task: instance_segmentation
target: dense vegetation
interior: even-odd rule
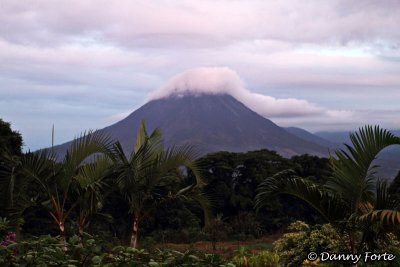
[[[400,144],[399,138],[380,128],[365,127],[351,137],[352,146],[347,146],[347,151],[339,151],[330,159],[306,155],[284,158],[272,151],[262,150],[243,153],[220,152],[199,157],[191,146],[164,148],[158,128],[149,134],[142,122],[132,155],[126,155],[119,144],[98,132],[88,132],[79,137],[61,160],[49,150],[21,153],[22,137],[18,132],[12,131],[10,125],[0,120],[0,256],[3,260],[0,265],[34,265],[128,266],[245,266],[298,266],[311,263],[305,261],[308,252],[336,251],[354,253],[366,251],[384,251],[390,248],[392,253],[397,253],[400,217],[399,208],[400,195],[399,188],[400,173],[390,184],[375,177],[375,167],[370,165],[379,152],[387,146]],[[250,240],[272,235],[282,236],[266,251],[240,249],[228,258],[216,255],[219,242],[230,240]],[[214,251],[212,255],[193,251],[157,250],[157,245],[167,243],[193,243],[202,240],[212,241]]]

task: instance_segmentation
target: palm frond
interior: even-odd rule
[[[162,172],[167,173],[168,171],[176,169],[183,166],[187,167],[193,174],[196,179],[196,185],[201,187],[205,185],[205,183],[202,177],[202,172],[201,168],[197,162],[197,160],[199,157],[199,153],[193,146],[185,145],[178,147],[174,146],[166,150],[163,154],[162,159],[162,163],[161,168]],[[177,177],[183,177],[178,175]]]
[[[382,224],[400,225],[400,211],[398,210],[394,210],[384,209],[382,210],[375,210],[371,212],[360,217],[361,221],[363,219],[367,219],[371,221],[378,221]]]
[[[3,161],[0,170],[0,208],[4,209],[12,207],[14,203],[16,186],[18,182],[17,178],[17,173],[21,165],[20,158],[16,156],[13,156],[7,153],[2,155]]]
[[[74,177],[79,184],[82,189],[86,189],[93,186],[101,183],[103,179],[107,176],[109,170],[112,165],[111,161],[108,157],[104,156],[98,156],[93,163],[89,163],[84,165],[80,168],[79,173]]]
[[[328,222],[336,222],[344,217],[344,216],[348,210],[346,204],[336,195],[330,192],[320,185],[312,182],[308,179],[298,177],[293,170],[284,170],[265,180],[261,183],[258,189],[258,193],[255,199],[255,206],[258,211],[261,208],[274,196],[281,194],[285,194],[294,196],[306,202],[323,216]]]
[[[155,128],[149,137],[144,120],[142,120],[137,133],[135,146],[134,147],[134,153],[137,153],[138,150],[147,143],[149,143],[153,145],[162,143],[161,142],[161,131],[159,128]]]
[[[387,181],[383,182],[377,182],[376,191],[376,196],[374,205],[370,207],[369,211],[366,211],[360,218],[361,220],[376,221],[380,222],[380,224],[393,225],[400,225],[400,205],[399,201],[396,196],[389,193],[388,190]]]
[[[197,191],[191,193],[189,200],[194,202],[197,203],[202,210],[204,215],[204,221],[206,226],[210,223],[212,216],[212,209],[215,202],[212,198],[201,190],[197,190]]]
[[[64,163],[66,168],[69,172],[73,173],[76,169],[80,165],[91,156],[100,153],[106,153],[111,149],[114,142],[110,136],[100,131],[89,131],[83,133],[73,141],[64,158]]]
[[[381,150],[391,145],[400,144],[400,139],[388,131],[380,128],[379,126],[365,126],[357,132],[350,135],[351,145],[346,145],[347,150],[342,150],[336,151],[336,158],[330,158],[330,166],[332,170],[332,176],[326,185],[331,189],[339,194],[350,203],[353,203],[353,210],[357,209],[360,202],[365,202],[372,201],[374,193],[375,183],[375,170],[377,166],[372,164]]]
[[[123,164],[127,164],[128,160],[125,154],[121,144],[118,140],[106,153],[106,154],[114,163]]]
[[[60,171],[60,166],[55,163],[55,158],[48,150],[42,150],[34,153],[27,153],[22,155],[21,159],[22,173],[25,177],[25,182],[29,182],[33,179],[36,183],[40,185],[43,190],[48,193],[50,185],[55,183],[55,179]]]

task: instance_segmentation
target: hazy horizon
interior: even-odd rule
[[[351,131],[366,124],[377,124],[389,129],[400,129],[400,34],[398,30],[400,15],[397,1],[305,1],[193,1],[121,1],[112,4],[106,1],[17,1],[5,0],[0,3],[0,118],[12,123],[12,127],[22,133],[27,149],[33,150],[51,145],[51,128],[55,123],[57,144],[68,141],[85,130],[103,128],[118,121],[151,99],[163,96],[172,90],[193,90],[201,88],[202,92],[229,92],[250,108],[281,126],[301,127],[311,132],[322,131]]]

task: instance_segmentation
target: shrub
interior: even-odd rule
[[[247,249],[244,247],[240,247],[236,254],[233,258],[232,261],[236,266],[241,267],[280,267],[279,260],[279,256],[277,253],[269,251],[262,251],[254,253],[252,253]]]
[[[116,246],[109,250],[106,250],[107,244],[101,244],[93,238],[89,237],[83,242],[76,236],[70,238],[64,245],[58,237],[42,236],[32,238],[18,243],[13,242],[5,246],[0,246],[0,266],[4,267],[13,266],[94,266],[98,267],[103,266],[164,266],[162,267],[185,266],[233,267],[235,266],[218,255],[210,254],[206,254],[194,251],[181,252],[172,250],[157,250],[150,252],[146,250],[122,246]]]
[[[4,238],[7,233],[11,230],[10,222],[5,218],[0,217],[0,240]]]
[[[75,236],[69,239],[67,244],[63,244],[59,238],[48,236],[43,236],[39,237],[34,237],[30,239],[16,243],[12,243],[4,247],[0,247],[0,266],[75,266],[79,265],[84,266],[93,255],[101,252],[101,247],[97,245],[95,239],[89,239],[82,243],[80,242],[78,237]]]
[[[274,242],[274,247],[280,257],[280,262],[285,266],[301,266],[306,258],[309,252],[314,252],[318,254],[324,251],[328,251],[332,253],[336,253],[343,252],[343,248],[346,248],[346,244],[343,243],[339,234],[330,224],[318,225],[311,227],[305,223],[300,221],[296,221],[289,226],[288,228],[291,232],[284,234],[282,238]]]
[[[221,258],[219,255],[211,254],[204,254],[193,251],[188,251],[182,252],[171,250],[157,250],[152,253],[150,253],[142,249],[136,249],[129,247],[118,246],[112,252],[103,254],[92,258],[92,266],[161,266],[165,267],[184,266],[189,266],[232,267],[236,266]]]
[[[249,258],[249,267],[278,267],[280,266],[279,261],[279,256],[277,253],[269,251],[261,251],[254,255]]]

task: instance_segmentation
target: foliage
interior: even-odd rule
[[[0,217],[0,238],[1,238],[7,234],[11,229],[10,221],[6,218],[4,218]]]
[[[316,156],[305,154],[303,155],[298,155],[291,157],[291,161],[294,166],[293,168],[299,176],[306,177],[314,177],[314,180],[318,181],[325,182],[327,178],[331,175],[329,168],[329,159],[325,158],[321,158]]]
[[[276,253],[268,251],[261,251],[254,255],[249,258],[249,267],[278,267],[280,266],[279,261],[279,255]]]
[[[0,247],[0,266],[102,266],[194,266],[208,266],[235,267],[219,256],[212,254],[205,254],[193,251],[182,252],[171,250],[158,250],[150,252],[142,249],[120,246],[113,247],[108,251],[96,240],[89,236],[82,244],[79,240],[78,236],[74,236],[69,239],[67,243],[67,251],[61,244],[58,238],[47,236],[41,236],[17,243],[12,243],[5,247]]]
[[[164,250],[160,251],[149,251],[105,244],[88,236],[84,232],[97,233],[105,240],[125,243],[127,235],[131,234],[131,244],[151,248],[159,242],[191,243],[202,240],[212,240],[214,247],[218,241],[230,239],[242,240],[256,238],[266,233],[284,229],[291,222],[298,218],[307,223],[293,223],[283,238],[274,243],[280,257],[275,252],[239,250],[233,260],[240,266],[278,266],[278,258],[284,266],[293,262],[304,265],[305,252],[340,249],[354,252],[389,250],[397,255],[399,246],[398,238],[400,217],[399,174],[390,186],[385,182],[377,182],[372,161],[383,148],[400,142],[399,138],[378,127],[366,127],[351,136],[352,146],[337,152],[330,160],[308,155],[301,155],[286,159],[272,151],[262,150],[243,153],[220,152],[207,155],[198,160],[196,151],[190,146],[164,148],[158,128],[148,135],[144,122],[140,126],[134,150],[131,155],[126,155],[120,145],[99,132],[89,132],[76,139],[63,158],[54,156],[49,150],[21,153],[22,138],[18,141],[19,134],[0,122],[0,135],[5,127],[16,139],[0,139],[0,216],[9,218],[0,220],[0,264],[40,265],[127,266],[131,260],[142,266],[233,266],[217,255]],[[44,234],[60,235],[60,239],[52,237],[28,238],[32,235]],[[17,150],[12,152],[4,145],[4,140]],[[331,223],[311,226],[322,221]],[[210,219],[211,209],[216,218]],[[18,231],[23,222],[22,235]],[[258,213],[253,209],[257,203]]]
[[[86,226],[94,215],[101,215],[102,219],[111,221],[113,219],[108,215],[97,212],[101,210],[104,202],[104,198],[111,186],[106,181],[110,174],[111,164],[110,159],[105,156],[97,156],[94,161],[86,164],[81,167],[81,169],[75,178],[77,182],[74,189],[73,196],[76,200],[78,211],[78,234],[82,237]]]
[[[214,252],[216,249],[216,245],[217,241],[227,239],[226,233],[230,230],[228,230],[228,225],[224,222],[221,214],[217,214],[216,218],[211,219],[209,223],[205,226],[205,231],[208,235],[210,240],[211,240]]]
[[[192,147],[187,146],[165,149],[161,143],[161,133],[159,129],[155,129],[149,136],[144,122],[142,122],[137,135],[135,148],[131,155],[127,157],[124,152],[121,145],[117,142],[109,155],[113,162],[113,171],[116,176],[116,183],[119,190],[128,203],[129,207],[128,213],[132,215],[131,246],[136,248],[137,244],[139,231],[139,226],[143,220],[148,219],[154,216],[155,211],[167,203],[180,200],[197,202],[207,211],[208,202],[202,191],[203,183],[199,168],[196,163],[197,154]],[[190,177],[186,174],[189,170],[193,175],[194,179],[190,182]]]
[[[388,188],[388,192],[392,195],[398,200],[400,201],[400,170],[397,175],[395,177],[390,184],[390,186]]]
[[[350,136],[352,146],[346,144],[346,150],[336,151],[335,156],[330,158],[330,168],[332,173],[326,183],[322,185],[309,179],[300,177],[292,170],[282,171],[266,179],[260,186],[256,201],[257,207],[260,208],[274,196],[280,194],[286,194],[294,196],[306,202],[313,208],[320,213],[323,218],[346,233],[353,253],[363,249],[374,250],[377,245],[377,236],[385,235],[393,230],[392,226],[398,225],[400,221],[399,202],[394,199],[388,191],[386,184],[376,180],[375,173],[376,166],[372,164],[379,152],[390,145],[400,144],[400,139],[389,132],[378,127],[366,126]]]
[[[151,234],[147,236],[150,240],[146,238],[141,243],[152,243],[148,241],[153,240],[160,243],[186,243],[184,244],[193,243],[199,241],[210,240],[210,236],[202,229],[198,227],[184,227],[186,228],[175,229],[171,229],[171,228],[155,230]]]
[[[201,216],[202,210],[193,205],[188,205],[181,201],[179,202],[173,202],[167,203],[155,212],[154,216],[151,220],[147,220],[147,222],[144,226],[146,233],[150,233],[153,231],[170,229],[171,230],[179,230],[192,228],[200,231],[204,223]]]
[[[46,236],[41,236],[8,245],[7,247],[1,248],[0,246],[0,265],[3,266],[79,266],[88,266],[88,259],[90,258],[95,254],[100,252],[101,248],[95,244],[97,243],[92,239],[87,240],[84,244],[80,243],[77,236],[75,236],[69,239],[67,245],[67,250],[65,250],[59,239],[54,237]]]
[[[318,168],[326,168],[326,159],[317,159],[307,155],[295,157],[288,159],[284,158],[273,151],[264,150],[253,151],[245,153],[238,153],[220,152],[207,155],[203,157],[199,160],[199,165],[205,170],[204,177],[206,184],[205,189],[208,195],[212,196],[214,209],[214,214],[222,214],[226,222],[234,227],[235,236],[247,239],[257,237],[262,233],[269,232],[274,232],[286,226],[296,219],[300,219],[310,222],[320,221],[320,217],[314,210],[310,208],[301,201],[297,200],[290,196],[280,196],[269,199],[258,213],[254,215],[254,198],[256,195],[256,190],[264,178],[289,168],[294,168],[301,173],[308,173],[313,176],[315,180],[321,181],[327,178],[321,175],[324,171]],[[252,221],[255,227],[251,226]]]
[[[20,133],[11,129],[11,124],[0,119],[0,163],[1,161],[1,157],[4,152],[6,152],[11,155],[20,155],[22,152],[23,139]]]
[[[49,150],[44,150],[33,153],[30,152],[22,154],[15,168],[0,174],[0,188],[7,188],[6,196],[8,200],[7,209],[12,211],[10,214],[14,221],[20,221],[26,211],[30,208],[40,206],[46,208],[55,225],[59,230],[61,237],[65,236],[65,230],[67,220],[77,205],[82,210],[80,203],[86,203],[91,201],[79,201],[79,196],[81,196],[85,190],[79,190],[80,187],[89,187],[88,181],[95,182],[88,171],[90,164],[85,164],[97,154],[105,151],[110,146],[111,142],[110,138],[99,132],[90,132],[82,134],[79,138],[74,140],[63,159],[58,162],[56,156],[52,154]],[[88,214],[84,220],[88,221]]]
[[[164,266],[168,267],[179,266],[219,266],[223,267],[234,266],[215,254],[204,254],[193,251],[188,251],[182,252],[171,250],[157,250],[151,253],[142,249],[137,249],[129,247],[121,247],[115,247],[111,253],[106,253],[92,258],[92,262],[93,266]]]
[[[206,170],[205,175],[205,180],[207,184],[206,189],[209,194],[214,196],[216,204],[216,213],[220,213],[227,217],[232,217],[236,215],[241,211],[251,211],[253,208],[253,200],[258,183],[262,181],[264,175],[270,175],[283,168],[287,168],[289,162],[274,152],[264,150],[245,153],[235,153],[221,152],[208,155],[199,160],[199,165]]]
[[[310,226],[302,221],[296,221],[290,225],[288,229],[290,232],[286,233],[278,240],[274,242],[274,248],[279,255],[281,263],[285,266],[300,266],[307,257],[307,254],[312,251],[318,254],[325,251],[329,251],[331,253],[335,253],[344,252],[347,246],[342,239],[340,234],[329,224]]]
[[[233,258],[232,261],[236,266],[241,267],[280,267],[279,259],[280,259],[278,254],[277,253],[265,250],[266,251],[261,251],[254,253],[252,253],[244,247],[240,247]]]
[[[3,246],[4,247],[9,245],[13,243],[14,242],[16,242],[16,233],[14,232],[9,232],[2,238],[4,239],[0,240],[0,246]]]
[[[233,218],[232,219],[230,225],[232,229],[232,234],[234,235],[241,234],[249,238],[250,239],[256,238],[260,238],[264,233],[264,231],[263,227],[261,223],[254,212],[240,212],[238,215]]]
[[[14,186],[14,181],[16,178],[16,170],[20,164],[20,157],[22,153],[22,149],[23,141],[22,137],[20,133],[11,129],[11,124],[0,119],[0,217],[6,216],[10,216],[9,208],[13,207],[13,200],[10,196],[9,192],[13,190]],[[6,178],[10,179],[8,183],[2,182]]]
[[[263,150],[244,153],[229,153],[225,152],[210,154],[193,163],[184,160],[183,154],[194,160],[197,155],[193,149],[189,147],[164,149],[160,141],[161,135],[159,131],[147,134],[143,123],[136,147],[147,147],[134,151],[135,159],[128,164],[131,155],[127,155],[115,145],[110,153],[111,140],[98,132],[89,132],[80,136],[75,140],[64,158],[54,155],[47,150],[6,157],[0,174],[0,216],[7,216],[12,223],[13,230],[17,232],[22,223],[22,233],[26,235],[59,234],[69,235],[82,232],[101,233],[106,237],[116,237],[124,240],[132,231],[132,199],[136,203],[142,203],[142,210],[146,211],[140,220],[140,233],[144,236],[150,236],[153,240],[191,242],[207,238],[203,230],[211,206],[214,214],[222,214],[225,223],[231,226],[221,236],[243,240],[258,237],[263,233],[278,230],[297,218],[313,223],[316,213],[298,200],[294,205],[291,197],[281,196],[270,201],[260,213],[255,214],[253,208],[256,189],[265,176],[290,167],[297,168],[300,173],[306,172],[318,177],[324,167],[324,160],[308,156],[285,159],[273,151]],[[128,174],[130,168],[136,192],[129,198],[127,192],[133,188],[121,178],[123,173]],[[192,165],[186,169],[173,167],[173,161],[182,163]],[[105,151],[108,158],[100,155]],[[143,189],[147,184],[149,191]],[[198,170],[205,170],[200,175]]]

